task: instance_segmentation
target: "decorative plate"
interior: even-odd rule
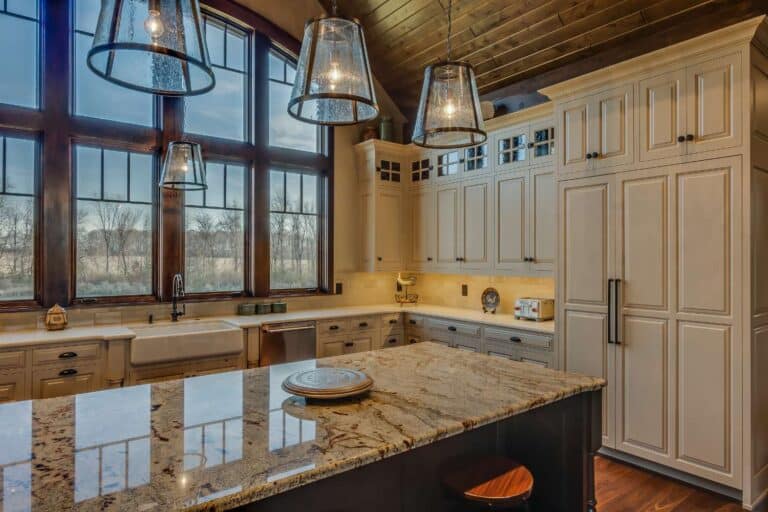
[[[307,398],[320,399],[334,399],[355,396],[369,391],[373,384],[373,380],[364,373],[357,370],[345,368],[316,368],[316,369],[297,372],[287,377],[281,386],[286,392]]]
[[[483,312],[489,312],[495,314],[496,310],[500,303],[500,296],[498,291],[494,288],[487,288],[482,292],[481,300],[483,308]]]

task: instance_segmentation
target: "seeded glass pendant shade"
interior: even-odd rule
[[[164,188],[178,190],[203,190],[207,188],[205,169],[200,144],[186,142],[170,142],[168,148],[162,169],[160,185]]]
[[[210,91],[215,86],[215,82],[201,25],[201,18],[198,0],[102,0],[102,5],[92,47],[88,54],[87,62],[90,69],[99,76],[124,87],[151,93],[174,96],[196,95]]]
[[[448,2],[448,23],[447,60],[427,67],[424,72],[424,80],[412,138],[413,143],[419,146],[431,148],[457,148],[480,144],[486,141],[487,137],[484,126],[474,71],[469,63],[450,60],[451,2]]]
[[[358,21],[337,16],[334,8],[334,15],[311,19],[306,25],[294,85],[287,110],[291,116],[305,122],[323,125],[348,125],[360,123],[374,119],[378,116],[379,110],[376,100],[362,26]]]

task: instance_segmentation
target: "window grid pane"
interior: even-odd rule
[[[77,235],[76,248],[76,297],[97,297],[148,295],[152,293],[153,253],[154,159],[151,154],[114,150],[76,144],[74,151]]]
[[[269,93],[270,97],[269,124],[269,145],[302,151],[320,153],[320,128],[314,125],[298,121],[289,115],[286,107],[289,102],[295,76],[295,66],[283,55],[274,49],[270,52],[269,61]]]
[[[0,2],[0,67],[3,71],[3,78],[0,82],[0,103],[15,105],[30,108],[39,108],[39,44],[40,34],[38,0],[6,0]]]
[[[209,189],[201,193],[185,194],[184,224],[185,232],[185,270],[186,290],[191,293],[226,292],[240,292],[244,290],[245,246],[244,242],[245,224],[245,215],[246,167],[239,164],[226,164],[218,162],[206,162],[206,171]]]
[[[29,300],[34,299],[34,252],[36,193],[36,179],[38,172],[37,144],[35,140],[0,136],[0,297],[0,301]]]
[[[315,174],[276,170],[270,170],[270,288],[274,290],[295,289],[316,289],[318,285],[318,251],[320,222],[318,205],[320,196],[319,176]]]

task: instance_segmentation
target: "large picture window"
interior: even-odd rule
[[[299,42],[235,0],[200,0],[202,26],[217,84],[206,94],[181,98],[149,94],[113,84],[96,75],[86,64],[99,20],[102,0],[0,0],[0,111],[0,310],[37,309],[54,305],[155,303],[171,300],[173,275],[182,272],[189,300],[240,295],[261,296],[326,292],[331,280],[327,196],[333,189],[332,130],[298,122],[287,114],[287,103],[295,76]],[[158,186],[160,170],[168,143],[183,140],[200,144],[207,171],[208,190],[195,192],[169,191]],[[282,202],[271,204],[268,191],[279,173],[284,196]]]
[[[34,234],[36,210],[37,145],[34,140],[22,138],[0,136],[0,300],[31,300],[34,296]]]
[[[121,151],[78,145],[75,150],[76,182],[76,228],[77,232],[76,253],[76,297],[147,295],[152,294],[153,243],[154,169],[153,156],[149,154]]]
[[[185,220],[185,270],[187,291],[195,293],[212,292],[239,292],[244,290],[244,257],[246,168],[242,165],[237,165],[214,162],[206,162],[208,189],[204,191],[186,192],[184,216]]]

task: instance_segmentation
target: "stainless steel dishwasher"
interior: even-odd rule
[[[266,324],[262,326],[260,340],[259,366],[264,366],[316,358],[316,327],[313,321],[307,322],[297,322]]]

